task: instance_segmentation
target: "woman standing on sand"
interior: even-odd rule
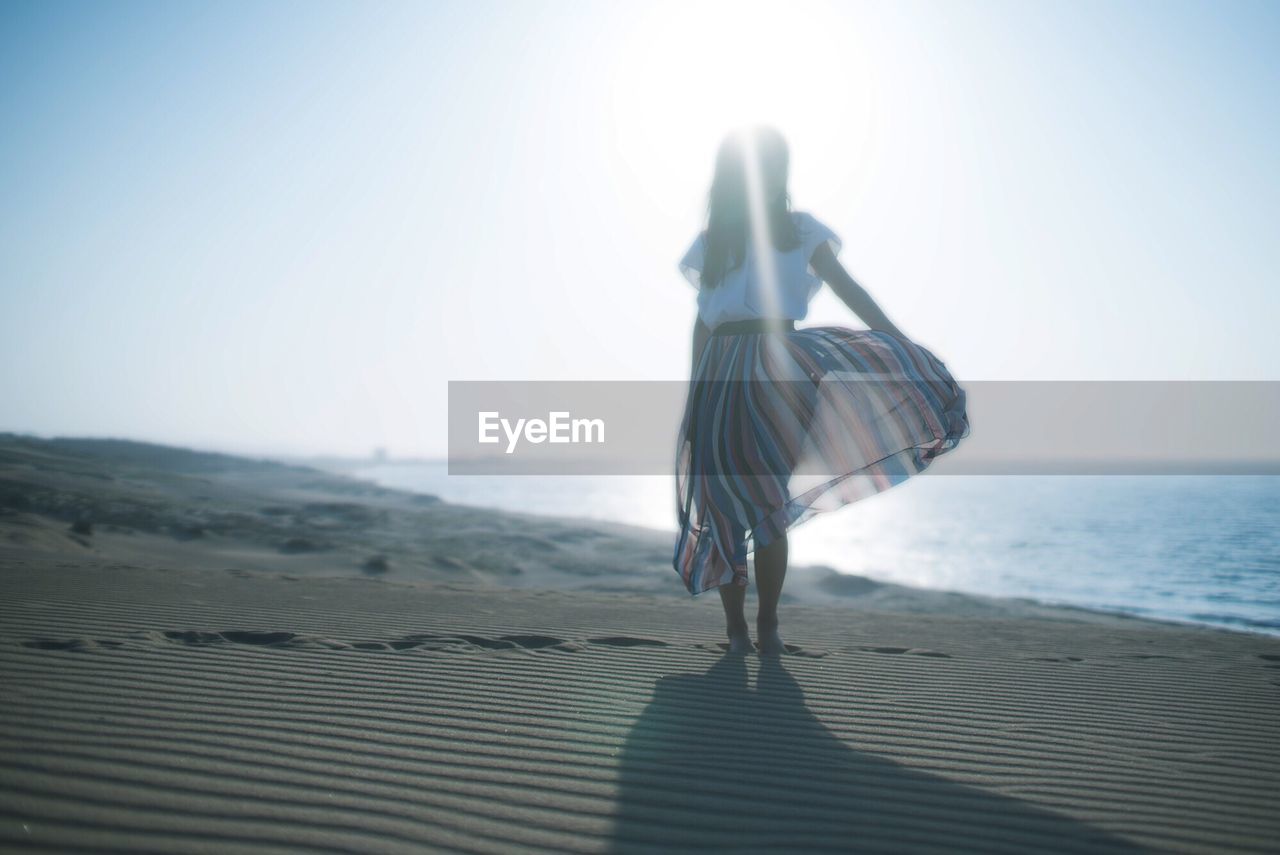
[[[786,572],[789,529],[813,516],[886,489],[925,469],[935,457],[955,447],[969,431],[964,393],[938,358],[906,337],[836,260],[842,241],[812,214],[790,211],[787,184],[789,156],[785,139],[773,128],[757,127],[732,133],[720,146],[708,206],[708,222],[679,263],[680,270],[698,290],[698,318],[694,325],[692,378],[680,431],[677,460],[679,534],[672,563],[692,595],[718,586],[725,611],[731,652],[752,650],[744,609],[748,552],[754,551],[758,598],[757,633],[761,654],[782,654],[777,607]],[[852,330],[839,327],[795,328],[823,280],[870,329]]]

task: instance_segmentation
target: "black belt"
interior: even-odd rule
[[[751,334],[767,333],[771,332],[780,333],[791,332],[795,330],[795,320],[783,319],[751,319],[718,324],[711,332],[712,335]]]

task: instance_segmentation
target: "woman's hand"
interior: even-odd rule
[[[890,322],[889,322],[881,326],[869,326],[869,328],[876,331],[885,332],[899,338],[907,339],[907,336],[901,330]]]

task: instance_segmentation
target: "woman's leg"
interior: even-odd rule
[[[731,580],[729,584],[720,585],[719,589],[726,618],[726,625],[730,652],[739,653],[751,652],[754,648],[750,638],[744,609],[746,585],[736,585]],[[735,565],[745,565],[747,561],[746,530],[735,523],[731,523],[734,542],[733,560]]]
[[[753,648],[744,609],[746,587],[731,583],[719,586],[720,594],[726,617],[727,634],[729,638],[731,652],[750,652]]]
[[[761,653],[779,654],[785,651],[777,629],[778,621],[777,608],[785,577],[788,558],[788,539],[784,534],[767,545],[755,550],[755,568],[757,593],[759,598],[757,621],[757,634]]]

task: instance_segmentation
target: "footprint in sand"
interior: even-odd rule
[[[109,648],[116,648],[122,646],[123,642],[111,640],[99,640],[82,638],[68,639],[45,639],[33,639],[22,642],[23,646],[34,649],[77,652],[90,650],[98,647]]]
[[[876,647],[864,646],[856,649],[867,652],[886,654],[905,654],[930,657],[943,658],[951,658],[950,655],[942,652],[920,648],[886,647]]]
[[[615,636],[608,637],[596,637],[587,639],[588,643],[608,646],[627,647],[668,647],[667,643],[659,640],[639,637]]]
[[[295,633],[280,631],[255,631],[231,630],[220,632],[189,631],[167,631],[163,633],[167,639],[190,645],[202,645],[215,644],[225,641],[234,643],[261,646],[281,645],[294,641],[297,637]]]

